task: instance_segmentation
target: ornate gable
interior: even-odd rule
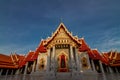
[[[78,40],[78,38],[72,35],[67,29],[63,23],[60,23],[59,27],[57,29],[53,34],[51,37],[46,40],[47,41],[45,45],[49,48],[56,44],[69,44],[73,46],[78,46],[82,43]]]

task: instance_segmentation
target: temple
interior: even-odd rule
[[[84,38],[79,38],[76,36],[72,36],[74,35],[70,32],[68,30],[63,23],[60,23],[60,24],[57,29],[51,36],[46,39],[42,39],[40,42],[40,43],[36,49],[36,50],[28,52],[28,54],[26,55],[21,55],[16,53],[12,53],[9,55],[0,54],[0,75],[6,75],[25,74],[38,74],[47,73],[48,75],[51,74],[50,76],[55,76],[55,73],[71,73],[74,75],[75,72],[75,75],[81,73],[89,73],[87,72],[94,73],[120,73],[120,52],[114,51],[104,52],[100,52],[96,49],[91,49],[87,43],[86,42]]]

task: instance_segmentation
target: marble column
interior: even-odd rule
[[[117,67],[115,67],[115,69],[116,73],[119,73]]]
[[[36,71],[39,71],[39,62],[40,58],[39,55],[40,55],[39,53],[36,63],[37,63],[36,66]]]
[[[32,72],[36,72],[35,71],[36,59],[34,62],[33,60]]]
[[[2,75],[3,69],[0,70],[0,75]]]
[[[73,66],[73,53],[72,46],[70,46],[70,56],[71,66],[70,64],[72,70]]]
[[[54,72],[55,68],[55,46],[53,46],[52,58],[52,66],[51,66]]]
[[[24,75],[27,74],[28,62],[27,62],[25,66]]]
[[[75,62],[74,64],[74,60],[73,53],[73,48],[74,47],[70,46],[70,52],[71,56],[70,54],[71,60],[71,70],[73,70]]]
[[[9,69],[8,68],[5,75],[7,76],[8,74]]]
[[[89,70],[91,70],[91,66],[89,57],[87,51],[86,53],[87,57],[87,61],[89,68]]]
[[[47,53],[47,67],[46,71],[49,72],[50,68],[50,48]]]
[[[108,66],[109,72],[112,73],[113,73],[113,69],[112,71],[111,67]]]
[[[54,61],[55,53],[55,46],[53,46],[53,50],[52,57]]]
[[[17,69],[15,73],[16,75],[19,74],[20,70],[21,69]]]
[[[80,65],[79,62],[80,64],[79,60],[78,56],[79,58],[78,53],[78,52],[76,48],[75,49],[75,54],[77,67],[77,71],[80,71]]]
[[[95,65],[92,59],[91,60],[93,71],[95,71],[96,73]]]
[[[11,71],[11,75],[13,75],[13,68]]]
[[[72,62],[73,62],[73,48],[74,47],[70,46],[70,52],[71,56],[70,54]]]
[[[8,68],[5,74],[5,80],[7,80],[7,77],[9,69]]]
[[[101,61],[99,61],[100,65],[100,67],[103,74],[104,72],[103,66]]]

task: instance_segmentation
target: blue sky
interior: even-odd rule
[[[0,53],[6,54],[10,54],[11,52],[15,52],[21,54],[25,54],[30,50],[35,50],[36,48],[39,44],[41,39],[44,39],[51,35],[52,32],[54,32],[60,23],[60,19],[62,18],[62,21],[68,29],[70,31],[74,34],[72,35],[76,35],[79,37],[84,37],[87,43],[92,49],[96,48],[101,52],[106,51],[110,51],[111,49],[120,51],[120,0],[0,0]]]

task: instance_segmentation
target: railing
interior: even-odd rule
[[[91,80],[91,77],[96,77],[96,79],[95,80],[120,80],[120,74],[97,74],[97,75],[91,75],[91,74],[87,74],[87,75],[81,75],[78,80]],[[0,76],[0,80],[45,80],[45,78],[42,77],[42,76],[39,76],[39,75],[22,75],[21,73],[20,75],[8,75],[8,76]],[[58,77],[55,80],[61,80],[61,77]],[[72,78],[70,79],[70,77],[68,78],[68,80],[72,80]],[[62,80],[63,80],[63,79]],[[74,79],[73,79],[74,80]]]

